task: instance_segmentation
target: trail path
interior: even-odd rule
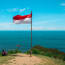
[[[35,56],[30,57],[30,55],[24,54],[18,54],[13,56],[15,56],[15,58],[11,60],[10,59],[8,65],[33,65],[41,63],[42,60],[39,58]],[[3,65],[5,65],[4,63]]]
[[[20,53],[16,55],[12,55],[16,57],[15,58],[11,60],[10,59],[8,64],[2,64],[5,65],[57,65],[54,61],[49,58],[46,57],[42,58],[35,56],[30,57],[30,55]]]

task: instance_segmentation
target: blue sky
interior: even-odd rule
[[[13,24],[13,16],[17,15],[20,14],[18,15],[23,15],[30,14],[31,9],[32,10],[32,14],[33,18],[32,16],[33,24],[33,30],[65,30],[65,0],[1,0],[0,3],[0,30],[30,30],[30,24],[23,24],[25,25],[20,24],[16,25],[18,24]]]

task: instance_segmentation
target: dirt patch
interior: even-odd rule
[[[19,54],[15,55],[12,56],[16,56],[15,59],[9,60],[9,61],[8,65],[36,65],[41,63],[43,61],[41,59],[35,56],[30,57],[30,55],[24,54]],[[5,65],[5,64],[4,63],[4,65]]]

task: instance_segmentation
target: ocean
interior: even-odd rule
[[[0,51],[3,49],[9,50],[14,49],[16,49],[18,44],[19,45],[21,46],[20,49],[22,51],[28,51],[26,50],[30,49],[31,43],[30,45],[31,39],[31,32],[29,31],[0,31]],[[33,46],[38,45],[48,48],[54,48],[59,49],[59,50],[64,52],[65,50],[65,31],[33,31],[32,34],[32,44]]]

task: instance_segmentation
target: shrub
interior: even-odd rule
[[[37,49],[33,49],[32,52],[34,54],[40,54],[40,51]]]
[[[9,49],[8,54],[12,54],[21,53],[21,50],[20,52],[17,48],[16,50],[10,50]]]
[[[38,46],[33,47],[32,49],[32,53],[35,54],[39,54],[51,57],[57,58],[65,60],[65,53],[60,51],[56,49],[45,48],[38,45]],[[30,53],[30,49],[29,51],[26,52],[29,53]]]
[[[53,54],[49,52],[48,52],[44,54],[46,56],[53,57]]]

